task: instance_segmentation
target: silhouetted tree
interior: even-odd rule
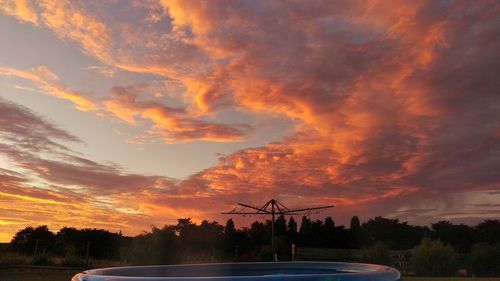
[[[166,226],[162,229],[160,229],[153,227],[150,233],[145,233],[135,237],[132,246],[129,256],[129,260],[132,264],[137,265],[166,264],[173,264],[177,263],[181,260],[179,244],[176,233],[177,232],[176,227]]]
[[[475,240],[478,242],[484,242],[492,244],[498,242],[500,242],[500,220],[486,220],[476,225],[475,230],[476,235]]]
[[[348,229],[347,229],[342,225],[341,225],[334,228],[333,241],[333,247],[338,248],[352,248],[352,244],[350,240],[350,234]]]
[[[323,235],[322,240],[321,242],[327,247],[328,247],[332,248],[336,246],[336,240],[340,237],[337,237],[338,234],[336,230],[335,223],[331,217],[326,217],[323,226],[323,231],[322,229]]]
[[[83,249],[83,244],[81,235],[80,231],[75,228],[71,227],[63,227],[57,232],[56,237],[57,242],[56,243],[56,253],[63,256],[83,256],[85,249]]]
[[[55,236],[45,225],[36,228],[27,227],[18,231],[12,240],[11,246],[22,253],[33,255],[38,240],[37,252],[41,254],[47,253],[50,261],[52,254],[63,256],[63,263],[70,265],[80,265],[89,246],[89,256],[94,259],[124,259],[135,264],[191,262],[202,262],[230,260],[244,261],[271,260],[271,221],[255,222],[249,227],[237,229],[230,218],[223,227],[214,221],[203,220],[199,225],[192,222],[190,218],[178,219],[177,225],[166,226],[161,229],[155,228],[136,237],[125,237],[121,234],[98,229],[79,229],[63,226]],[[467,264],[479,275],[487,275],[496,270],[498,248],[500,233],[500,222],[496,220],[487,220],[473,227],[461,224],[455,225],[447,221],[442,221],[432,224],[432,230],[426,227],[410,225],[397,219],[375,217],[360,225],[359,218],[353,216],[349,230],[342,225],[336,226],[333,218],[327,217],[324,221],[318,220],[312,221],[305,215],[297,233],[297,222],[291,217],[288,223],[282,215],[276,219],[275,232],[275,245],[280,260],[289,260],[291,243],[296,243],[298,247],[363,248],[365,261],[375,261],[382,264],[385,256],[376,256],[384,249],[391,248],[392,250],[409,249],[419,244],[423,237],[440,239],[449,246],[457,249],[464,254],[469,254],[473,244],[479,242],[489,242],[488,246],[481,244],[475,245]],[[433,244],[432,249],[439,248]]]
[[[217,257],[224,256],[223,245],[224,227],[219,224],[215,221],[211,222],[207,220],[203,220],[199,226],[193,223],[190,218],[186,218],[182,219],[178,219],[178,223],[175,227],[178,234],[179,242],[183,250],[182,260],[186,262],[207,262],[212,261]]]
[[[226,236],[231,237],[236,233],[236,231],[234,223],[232,219],[228,219],[224,228],[224,232]]]
[[[275,221],[275,235],[278,236],[284,236],[286,233],[286,220],[284,216],[282,215],[280,215]]]
[[[275,221],[275,247],[277,255],[279,260],[288,260],[290,255],[289,253],[290,251],[290,246],[289,240],[287,236],[287,223],[285,217],[281,214]]]
[[[38,253],[44,253],[51,252],[53,249],[56,241],[54,233],[50,231],[46,225],[42,225],[35,228],[30,226],[23,229],[17,232],[11,240],[11,244],[14,249],[18,250],[23,253],[28,254],[35,254],[35,250]]]
[[[290,217],[287,227],[287,235],[289,239],[290,243],[297,243],[297,235],[298,237],[297,228],[297,224],[294,218],[292,217]]]
[[[394,249],[409,249],[419,244],[424,234],[413,226],[407,224],[407,222],[400,223],[398,219],[391,219],[380,217],[375,217],[362,225],[363,231],[366,233],[368,246],[378,241],[389,244]]]
[[[331,219],[333,218],[329,216],[325,218],[324,226],[327,231],[333,231],[335,227],[335,223],[333,219]]]
[[[361,226],[360,221],[358,217],[359,216],[354,216],[351,218],[350,225],[350,229],[353,230],[351,229],[356,229],[360,227]]]
[[[298,242],[300,246],[309,246],[311,245],[312,235],[313,229],[312,231],[312,226],[311,221],[307,216],[303,216],[302,219],[299,231],[299,238]]]
[[[224,227],[219,224],[216,221],[210,222],[204,219],[199,226],[198,235],[200,243],[195,250],[199,253],[203,255],[209,256],[213,259],[220,255],[218,250],[222,248],[222,240]]]
[[[366,239],[364,234],[365,234],[364,230],[361,227],[360,221],[358,217],[359,216],[354,216],[351,218],[350,225],[349,234],[348,242],[349,240],[348,247],[351,248],[361,248],[363,244],[365,244]]]
[[[251,224],[251,226],[249,230],[249,235],[251,243],[257,248],[259,248],[263,246],[264,245],[270,244],[270,232],[268,232],[265,226],[262,222],[255,221],[255,222]]]
[[[232,219],[228,219],[224,228],[223,243],[223,248],[224,256],[231,259],[235,258],[237,253],[236,252],[235,236],[237,231],[236,230],[234,223]]]
[[[175,227],[176,231],[178,234],[179,242],[184,250],[183,252],[186,256],[190,256],[193,251],[201,242],[197,236],[196,231],[197,226],[192,222],[190,218],[185,218],[181,219],[178,219],[178,223]]]
[[[268,260],[272,257],[271,244],[271,231],[270,227],[271,223],[269,220],[266,220],[266,224],[256,221],[252,223],[248,234],[250,243],[249,247],[253,255],[257,260],[262,261]]]
[[[287,228],[287,231],[293,233],[297,233],[297,224],[294,218],[292,217],[290,217]]]
[[[251,245],[252,245],[249,235],[250,230],[248,228],[244,228],[242,229],[237,231],[235,235],[235,250],[234,254],[235,260],[240,261],[253,261],[255,260],[254,256],[255,250]]]
[[[470,252],[470,250],[474,240],[473,228],[463,224],[457,225],[452,224],[448,221],[441,221],[436,223],[431,224],[433,233],[433,237],[442,241],[447,244],[451,244],[457,250],[462,253]]]

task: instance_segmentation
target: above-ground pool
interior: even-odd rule
[[[209,264],[172,265],[152,266],[122,267],[88,270],[74,276],[71,281],[137,281],[141,280],[156,281],[164,280],[201,281],[227,281],[231,280],[246,281],[254,280],[269,281],[273,280],[288,281],[298,280],[311,281],[315,280],[334,281],[360,280],[379,281],[402,281],[401,275],[396,269],[385,266],[369,264],[331,262],[268,262],[266,263],[231,263]]]

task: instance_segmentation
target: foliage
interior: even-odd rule
[[[4,252],[6,253],[0,253],[0,266],[18,265],[27,264],[28,262],[28,258],[24,255],[22,255],[18,253],[10,253]]]
[[[10,242],[13,248],[23,253],[28,254],[45,253],[53,249],[56,240],[54,233],[51,232],[46,225],[42,225],[35,228],[30,226],[18,231]]]
[[[500,276],[500,241],[493,245],[487,243],[481,242],[483,243],[478,243],[473,246],[468,262],[474,275],[479,276],[485,277],[492,276]]]
[[[475,228],[475,240],[478,241],[485,242],[491,244],[500,241],[500,220],[485,220],[477,225]]]
[[[150,232],[137,236],[134,240],[129,254],[128,259],[132,264],[137,265],[164,264],[174,264],[180,262],[180,255],[176,232],[175,228],[171,227],[165,227],[162,229],[154,228],[154,226]]]
[[[470,252],[471,247],[473,243],[474,235],[474,229],[471,227],[463,224],[455,225],[447,221],[439,221],[439,222],[431,224],[432,231],[432,235],[434,239],[438,239],[446,244],[450,244],[461,253],[465,253]]]
[[[459,268],[459,257],[458,255],[451,245],[444,245],[440,240],[432,240],[425,238],[420,245],[413,250],[412,262],[415,273],[419,276],[454,276],[457,272]]]
[[[364,262],[378,264],[386,265],[390,266],[391,264],[390,247],[386,244],[382,242],[378,242],[373,245],[363,249],[362,258]]]
[[[229,237],[233,237],[235,235],[236,231],[234,223],[232,219],[229,219],[227,222],[225,227],[224,228],[224,234]]]
[[[312,226],[310,218],[303,216],[302,219],[299,231],[300,236],[302,237],[302,241],[306,240],[310,240],[310,239],[312,236]]]
[[[76,256],[66,256],[65,258],[61,260],[61,264],[62,266],[73,267],[81,267],[86,265],[86,263],[84,259],[80,257]]]
[[[366,234],[361,227],[360,219],[356,216],[351,217],[349,233],[350,238],[348,243],[350,248],[361,248],[361,247],[367,239],[365,238]]]
[[[46,266],[52,265],[54,264],[52,256],[45,254],[39,254],[41,255],[36,255],[32,260],[31,264],[33,265]]]
[[[88,257],[96,264],[104,260],[108,262],[118,262],[141,265],[152,264],[169,264],[193,262],[269,261],[271,257],[271,221],[253,222],[250,227],[236,228],[233,221],[229,219],[224,226],[214,221],[203,221],[197,224],[188,218],[178,219],[177,225],[167,225],[162,228],[154,227],[149,231],[135,237],[126,237],[119,233],[114,233],[100,229],[80,229],[65,227],[54,234],[45,226],[27,227],[18,231],[9,245],[3,245],[0,249],[0,264],[27,264],[37,251],[36,256],[57,256],[55,263],[70,266],[79,264]],[[280,261],[291,260],[291,243],[301,248],[361,249],[355,259],[376,263],[389,264],[387,250],[406,250],[419,244],[424,237],[439,238],[448,246],[441,245],[439,253],[446,252],[456,261],[455,245],[468,265],[477,275],[491,275],[492,270],[489,262],[498,264],[495,254],[499,252],[498,246],[471,246],[475,243],[486,241],[491,245],[500,243],[500,222],[496,220],[487,220],[473,227],[453,224],[447,221],[434,223],[431,229],[425,227],[413,226],[395,219],[376,217],[362,223],[355,215],[351,220],[350,229],[338,224],[330,216],[323,221],[303,216],[299,225],[292,216],[288,220],[280,215],[276,218],[275,233],[275,247]],[[429,240],[424,240],[423,245],[414,249],[414,253],[434,251],[436,247],[429,247]],[[6,256],[3,251],[14,251],[18,256]],[[431,260],[441,257],[435,254],[426,257]],[[467,254],[470,249],[473,253],[468,258]],[[443,261],[430,261],[433,265]],[[37,263],[44,263],[41,257]],[[22,259],[19,254],[28,256]],[[464,237],[453,237],[461,234]]]
[[[83,257],[87,257],[87,251],[90,258],[99,259],[104,259],[117,260],[121,258],[120,246],[125,243],[126,239],[119,233],[114,233],[100,229],[85,229],[77,230],[76,228],[64,227],[56,234],[56,245],[55,252],[60,255],[76,256]]]
[[[281,215],[275,220],[275,227],[274,225],[275,231],[275,235],[286,235],[287,228],[285,216]],[[270,220],[269,223],[271,223]]]
[[[296,244],[297,242],[298,233],[297,230],[297,224],[294,218],[292,217],[290,217],[290,218],[287,225],[287,233],[286,233],[290,243]]]
[[[355,229],[360,227],[361,226],[360,221],[358,216],[354,216],[351,218],[350,225],[350,229]]]
[[[398,219],[391,219],[380,217],[375,217],[362,225],[363,232],[366,233],[366,239],[365,243],[370,245],[377,242],[377,241],[389,244],[394,249],[399,250],[412,248],[417,245],[429,230],[426,228],[410,225],[406,222],[401,223]]]

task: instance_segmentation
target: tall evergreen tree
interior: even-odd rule
[[[303,236],[310,236],[312,233],[312,226],[311,221],[307,216],[303,216],[302,219],[300,228],[299,233]]]
[[[312,225],[311,221],[307,216],[303,216],[302,219],[299,232],[299,239],[298,243],[302,246],[309,246],[311,245],[312,235]]]
[[[275,225],[274,227],[275,231],[275,235],[285,235],[286,233],[286,220],[284,216],[282,215],[280,215],[275,221]]]
[[[353,216],[351,219],[350,224],[350,228],[352,229],[359,228],[361,226],[360,221],[358,217],[359,216]]]
[[[297,224],[294,218],[292,217],[290,217],[288,224],[287,231],[292,234],[296,234],[297,232]]]
[[[335,223],[333,219],[331,218],[333,217],[327,216],[329,217],[325,218],[324,226],[325,228],[333,230],[335,227]]]
[[[296,244],[297,242],[298,235],[297,230],[297,224],[294,218],[292,217],[290,217],[287,227],[287,235],[288,239],[291,244]]]
[[[235,226],[233,221],[231,218],[227,220],[224,230],[225,235],[229,237],[234,235],[236,232]]]
[[[364,233],[359,220],[358,216],[353,216],[351,219],[350,223],[349,236],[349,247],[358,249],[362,247],[364,243]]]

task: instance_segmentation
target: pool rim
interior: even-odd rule
[[[314,261],[286,261],[284,262],[259,262],[229,263],[211,263],[189,264],[167,265],[130,266],[120,267],[110,267],[86,270],[73,276],[72,281],[85,281],[90,280],[95,281],[108,280],[106,281],[137,280],[166,281],[181,280],[185,281],[192,280],[197,280],[212,281],[219,280],[223,281],[232,280],[254,280],[258,279],[269,280],[268,277],[277,280],[315,279],[322,280],[327,277],[338,277],[338,280],[361,280],[362,277],[377,277],[377,279],[385,277],[389,280],[403,280],[399,271],[389,266],[363,263],[336,262]],[[264,270],[266,266],[276,265],[282,268],[289,266],[302,267],[305,269],[325,269],[338,270],[342,272],[322,273],[288,274],[284,273],[263,275],[230,275],[208,276],[139,276],[115,275],[120,274],[120,270],[132,270],[137,269],[146,271],[151,268],[184,268],[189,267],[200,268],[207,267],[207,270],[230,265],[245,266],[262,266]],[[127,273],[122,271],[121,274]]]

